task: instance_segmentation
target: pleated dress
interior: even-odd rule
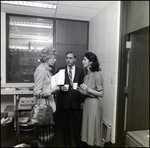
[[[84,101],[83,112],[82,124],[81,133],[81,140],[89,145],[94,146],[99,146],[103,145],[103,126],[102,119],[103,121],[102,115],[103,117],[103,112],[101,101],[102,97],[101,99],[97,97],[92,96],[90,97],[87,96]],[[100,71],[98,72],[90,72],[85,76],[84,81],[84,82],[89,88],[100,91],[101,90],[103,89],[103,77]]]

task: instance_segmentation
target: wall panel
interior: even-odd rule
[[[76,64],[80,67],[83,68],[82,63],[83,58],[85,53],[88,49],[88,22],[76,21],[68,20],[56,19],[56,41],[55,45],[57,52],[58,56],[57,57],[57,61],[55,65],[55,69],[54,71],[56,72],[58,68],[65,65],[66,64],[65,59],[65,55],[67,51],[74,51],[77,55],[77,60]]]
[[[149,1],[128,1],[128,12],[127,27],[127,33],[131,33],[132,32],[143,28],[149,26]]]

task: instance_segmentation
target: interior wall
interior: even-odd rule
[[[89,51],[93,51],[98,57],[102,71],[102,72],[104,79],[104,93],[103,102],[104,112],[103,110],[104,116],[104,120],[109,123],[112,127],[112,131],[111,140],[112,143],[115,143],[115,139],[116,119],[116,107],[117,93],[117,89],[118,65],[118,61],[119,39],[119,32],[120,10],[120,2],[118,1],[113,1],[108,3],[94,18],[90,20],[89,25]],[[4,55],[6,55],[6,14],[5,12],[1,12],[1,84],[5,84],[6,69],[6,59]]]
[[[1,12],[1,84],[5,84],[6,76],[6,55],[5,57],[6,53],[6,13],[5,12]]]
[[[119,38],[120,10],[120,1],[112,1],[107,4],[95,17],[90,20],[89,25],[89,51],[91,51],[95,53],[98,57],[102,71],[102,72],[104,79],[104,88],[103,107],[103,118],[106,122],[112,126],[112,133],[110,141],[115,144],[116,125],[116,121],[117,93],[117,89],[118,81],[117,83],[118,71],[118,62],[119,42]]]

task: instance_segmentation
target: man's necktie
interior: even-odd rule
[[[72,69],[73,68],[69,67],[69,77],[70,83],[73,87],[72,76]]]

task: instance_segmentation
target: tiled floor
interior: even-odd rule
[[[55,136],[54,134],[55,137],[51,140],[49,147],[64,147],[63,142],[62,126],[61,125],[60,118],[56,113],[55,117],[55,121],[54,132]],[[4,141],[1,141],[1,147],[14,147],[15,145],[15,140],[16,132],[14,131],[11,135],[11,136],[8,140]],[[72,135],[72,147],[75,147],[74,138],[73,139],[73,134]],[[111,147],[111,144],[107,143],[106,142],[105,147]],[[71,131],[73,132],[73,130]]]
[[[49,147],[63,147],[63,139],[62,128],[60,120],[59,120],[60,118],[55,115],[55,119],[54,134],[55,134],[53,139],[51,141]],[[14,131],[9,139],[5,141],[1,141],[1,147],[14,147],[15,145],[15,141],[16,131]],[[72,144],[73,148],[75,146],[74,144],[73,137],[72,139]]]
[[[8,140],[2,141],[1,142],[1,147],[13,147],[14,145],[14,141],[15,133],[14,131],[11,135],[11,136]]]
[[[52,140],[50,143],[49,147],[63,147],[63,137],[62,139],[63,135],[62,137],[62,132],[59,131],[61,130],[57,130],[60,128],[56,129],[55,130],[55,138],[53,139]],[[13,133],[12,133],[11,137],[9,139],[5,141],[1,141],[1,147],[14,147],[15,143],[13,142],[15,142],[15,138],[16,132],[15,132]],[[106,143],[105,146],[106,147],[112,147],[110,143]],[[72,139],[72,147],[75,147],[74,142]]]

